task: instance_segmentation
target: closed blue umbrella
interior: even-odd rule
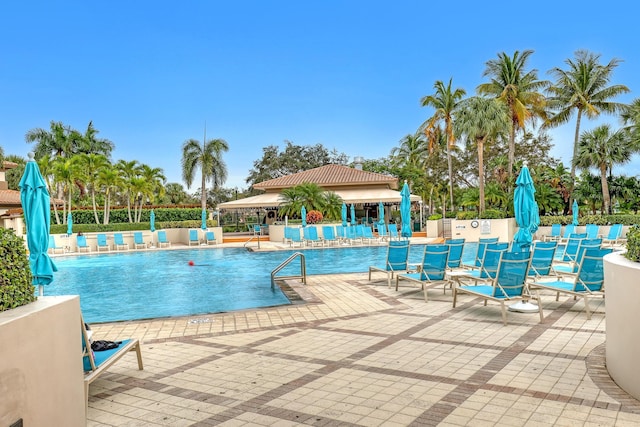
[[[302,227],[306,227],[307,224],[306,219],[307,214],[305,206],[302,206],[301,211]]]
[[[401,193],[400,214],[401,212],[401,236],[407,238],[412,236],[412,232],[410,224],[411,217],[410,216],[410,207],[411,209],[410,192],[409,187],[406,180],[405,181]]]
[[[153,208],[150,213],[150,230],[152,234],[151,237],[152,242],[151,240],[152,248],[154,245],[154,241],[153,232],[155,232],[155,214]]]
[[[378,211],[378,223],[380,226],[384,226],[385,225],[384,212],[384,206],[382,202],[379,202]]]
[[[572,207],[573,219],[572,224],[576,226],[580,225],[579,224],[578,216],[579,214],[579,207],[577,202],[574,198],[574,201]]]
[[[539,221],[538,206],[535,200],[535,190],[532,179],[526,163],[521,170],[516,182],[516,188],[514,194],[514,210],[515,216],[519,229],[514,238],[513,251],[529,251],[531,245],[533,240],[533,234],[538,229]]]
[[[73,232],[73,224],[72,215],[69,211],[69,213],[67,216],[67,234],[70,236]]]
[[[153,210],[151,210],[150,215],[150,230],[151,232],[155,232],[155,214]]]
[[[342,226],[345,227],[347,226],[347,207],[345,203],[342,203],[341,217],[342,221]]]
[[[57,267],[47,254],[49,244],[50,228],[50,197],[44,180],[34,159],[33,154],[29,153],[29,160],[26,165],[24,173],[19,183],[21,200],[27,232],[27,241],[29,252],[29,262],[33,277],[32,283],[39,286],[39,294],[43,296],[43,286],[50,284],[53,280],[53,272],[57,271]]]
[[[202,230],[206,230],[207,228],[207,213],[206,209],[203,209],[201,215],[201,228]]]
[[[356,217],[354,204],[351,204],[350,209],[351,225],[355,225],[356,223]]]

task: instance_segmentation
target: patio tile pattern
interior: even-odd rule
[[[538,314],[508,313],[509,326],[503,326],[499,305],[484,305],[469,295],[461,295],[456,309],[452,308],[451,290],[444,294],[441,287],[430,289],[427,304],[418,288],[388,289],[383,275],[370,283],[365,274],[309,276],[307,287],[292,281],[287,282],[304,300],[288,306],[189,317],[91,325],[96,338],[113,340],[129,337],[141,338],[145,370],[138,371],[134,355],[126,356],[90,386],[88,426],[438,426],[537,426],[558,425],[613,426],[640,425],[640,403],[615,386],[604,366],[604,300],[593,300],[593,319],[587,320],[581,301],[565,298],[556,303],[551,295],[543,299],[546,319],[540,324]]]

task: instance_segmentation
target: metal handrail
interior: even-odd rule
[[[293,254],[274,269],[271,273],[271,286],[273,290],[275,288],[275,284],[276,274],[279,272],[296,258],[300,256],[301,266],[301,272],[299,276],[282,276],[278,278],[283,279],[300,279],[306,286],[306,265],[304,253],[298,252]]]

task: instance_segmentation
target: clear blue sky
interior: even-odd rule
[[[538,70],[541,78],[550,78],[547,72],[583,48],[601,54],[603,63],[614,57],[624,60],[615,72],[613,82],[627,85],[633,92],[618,99],[628,103],[640,94],[640,52],[635,2],[557,1],[520,2],[342,1],[86,1],[43,2],[25,0],[0,4],[0,144],[7,154],[26,155],[32,145],[24,143],[25,132],[36,127],[48,128],[51,120],[60,121],[83,132],[91,119],[101,136],[116,143],[113,159],[137,160],[164,170],[169,182],[182,182],[180,172],[181,144],[188,138],[202,139],[206,121],[207,138],[224,138],[231,147],[225,158],[230,173],[225,187],[246,187],[244,179],[266,145],[284,146],[284,139],[302,145],[321,143],[327,148],[367,158],[383,158],[406,135],[414,132],[433,111],[419,106],[419,98],[432,93],[435,80],[452,81],[471,95],[483,80],[484,64],[501,52],[534,49],[529,66]],[[555,146],[552,154],[568,163],[576,119],[552,132]],[[640,172],[640,162],[637,158],[623,170],[630,175]],[[583,122],[583,129],[590,129],[601,122]],[[617,118],[608,117],[603,120],[618,126]]]

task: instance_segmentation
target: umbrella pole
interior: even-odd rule
[[[39,285],[39,296],[44,296],[44,287],[43,285]]]

